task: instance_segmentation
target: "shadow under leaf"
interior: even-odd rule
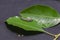
[[[27,36],[40,34],[44,32],[34,31],[27,31],[23,29],[16,26],[10,25],[6,22],[5,23],[6,25],[9,30],[11,30],[11,31],[21,35]]]

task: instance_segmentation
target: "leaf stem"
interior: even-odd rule
[[[60,33],[55,35],[55,34],[50,33],[46,31],[43,32],[45,33],[54,37],[56,37],[52,40],[57,40],[59,38],[60,34]]]
[[[46,31],[43,32],[47,34],[55,37],[55,35]]]

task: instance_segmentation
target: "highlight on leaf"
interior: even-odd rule
[[[59,36],[58,37],[53,34],[50,33],[45,31],[44,28],[49,28],[54,26],[58,24],[59,22],[60,24],[60,15],[56,10],[51,7],[43,5],[36,5],[32,6],[21,11],[20,14],[22,16],[16,16],[8,18],[6,21],[8,24],[16,26],[23,29],[27,31],[37,31],[46,33],[55,37],[55,39],[53,40],[57,40],[57,39]]]

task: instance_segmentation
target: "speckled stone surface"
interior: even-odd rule
[[[54,37],[48,35],[43,33],[43,34],[32,35],[30,36],[18,37],[16,33],[14,33],[7,29],[7,28],[4,22],[5,22],[6,19],[11,16],[19,15],[19,11],[23,10],[23,9],[33,5],[38,4],[46,5],[50,6],[54,8],[60,13],[60,2],[58,1],[48,1],[50,0],[46,1],[34,0],[0,0],[0,40],[53,40]],[[54,34],[58,34],[60,31],[60,25],[58,25],[55,27],[46,29],[46,31],[48,31]],[[60,40],[60,36],[59,39],[57,40]]]

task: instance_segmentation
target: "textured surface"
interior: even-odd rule
[[[29,36],[19,37],[14,33],[7,29],[5,24],[3,23],[8,17],[18,15],[18,12],[23,9],[26,8],[31,5],[38,4],[48,5],[54,7],[59,13],[60,11],[59,7],[60,9],[60,3],[57,1],[43,1],[35,0],[37,1],[31,0],[33,1],[29,0],[28,1],[26,0],[27,1],[21,0],[0,0],[0,40],[52,40],[54,39],[50,36],[46,34],[41,34]],[[56,25],[58,26],[52,28],[46,29],[48,31],[52,33],[56,34],[60,32],[60,25]],[[59,40],[60,40],[60,38],[58,39]]]

